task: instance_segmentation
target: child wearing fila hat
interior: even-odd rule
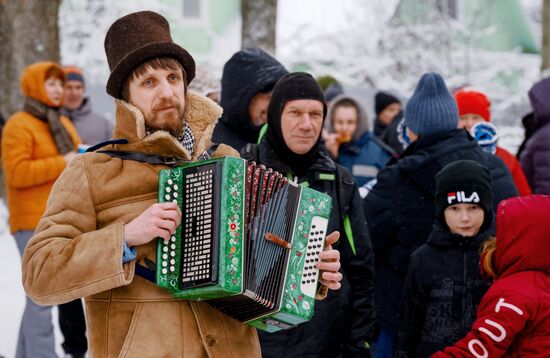
[[[475,319],[478,304],[489,287],[489,283],[483,279],[479,270],[480,246],[491,235],[493,219],[491,179],[488,169],[479,163],[469,160],[460,160],[447,165],[436,176],[435,204],[436,208],[436,221],[427,242],[412,254],[408,270],[402,304],[404,322],[399,333],[398,350],[401,356],[427,357],[441,349],[456,342],[467,333]]]

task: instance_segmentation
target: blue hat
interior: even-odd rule
[[[441,76],[436,73],[427,73],[423,75],[418,84],[413,95],[408,102],[405,109],[405,125],[414,133],[418,135],[427,136],[451,130],[457,128],[458,124],[458,110],[455,100],[449,92]]]

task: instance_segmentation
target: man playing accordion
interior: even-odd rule
[[[113,23],[106,35],[105,48],[111,73],[107,85],[107,92],[116,99],[116,119],[113,138],[102,148],[103,152],[93,152],[78,156],[62,174],[54,186],[45,212],[23,256],[23,281],[26,292],[37,304],[54,305],[85,297],[91,357],[260,357],[260,349],[256,330],[229,317],[204,302],[176,300],[167,292],[136,273],[136,268],[146,266],[155,259],[156,237],[168,239],[180,222],[183,214],[175,203],[157,203],[158,173],[172,163],[182,161],[194,161],[211,147],[210,136],[222,110],[212,100],[186,90],[195,73],[195,63],[190,54],[171,40],[168,22],[160,15],[148,10],[124,16]],[[322,282],[331,289],[340,288],[339,255],[329,245],[321,255]],[[222,143],[212,156],[237,156],[234,150]],[[332,243],[339,237],[337,232],[326,239]]]

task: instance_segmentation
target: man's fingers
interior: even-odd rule
[[[318,262],[317,264],[317,268],[322,271],[325,271],[338,272],[340,268],[340,262]]]
[[[160,203],[152,204],[155,206],[160,209],[165,210],[172,210],[177,211],[181,216],[181,211],[177,203],[171,202],[162,202],[164,203]]]
[[[170,232],[164,229],[160,228],[156,228],[153,233],[155,237],[159,237],[163,239],[165,241],[163,242],[168,242],[170,240],[171,236]]]
[[[329,289],[333,290],[337,290],[341,288],[341,283],[339,282],[332,281],[328,281],[321,279],[320,278],[320,282],[324,285],[328,287]]]
[[[327,262],[334,261],[339,261],[340,257],[340,253],[338,250],[330,249],[328,251],[324,251],[319,254],[319,257],[321,261],[329,261]]]
[[[343,276],[341,273],[337,272],[322,272],[321,274],[321,278],[326,281],[338,281],[338,282],[342,280]]]
[[[177,227],[175,222],[171,220],[167,219],[158,219],[160,220],[156,223],[158,227],[168,231],[171,235],[175,232],[176,228]]]
[[[160,214],[159,218],[166,220],[169,220],[175,223],[177,225],[176,226],[180,224],[181,220],[181,216],[177,211],[173,210],[163,210]]]
[[[326,247],[331,245],[336,242],[339,238],[340,237],[340,233],[337,231],[335,231],[333,232],[327,236],[326,235],[325,244],[325,249],[326,251]]]

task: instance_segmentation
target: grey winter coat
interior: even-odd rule
[[[71,119],[84,145],[93,145],[111,139],[113,132],[113,124],[104,117],[92,111],[91,102],[89,98],[85,98],[81,106],[77,109],[71,111],[65,108],[62,109],[62,113]]]

